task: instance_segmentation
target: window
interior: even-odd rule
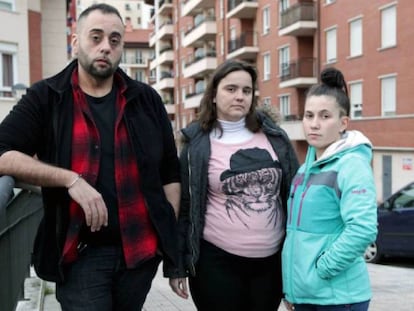
[[[16,56],[17,50],[17,46],[10,44],[0,43],[0,97],[13,97],[12,89],[12,85],[16,84],[17,79],[16,75],[17,71],[17,60]]]
[[[289,0],[280,0],[279,3],[279,11],[278,26],[281,27],[282,23],[282,13],[288,9],[289,7]]]
[[[150,69],[150,78],[149,76],[150,82],[155,82],[156,80],[156,69],[152,69],[151,71]]]
[[[130,4],[128,3],[125,4],[125,9],[126,11],[130,11],[131,9]]]
[[[140,50],[136,50],[135,53],[135,60],[137,64],[144,64],[143,56],[142,55],[142,51]]]
[[[231,53],[237,49],[237,43],[236,30],[233,26],[230,30],[230,42],[229,51],[227,51]]]
[[[196,94],[200,94],[204,92],[205,90],[205,82],[202,80],[200,80],[196,82],[195,87],[195,92]]]
[[[382,9],[381,12],[381,48],[391,47],[396,45],[396,7],[395,5]]]
[[[6,10],[13,11],[15,8],[15,0],[0,0],[0,10]]]
[[[388,76],[380,77],[381,81],[381,97],[382,115],[384,116],[395,115],[396,111],[396,78],[393,74],[392,76]]]
[[[267,8],[264,8],[262,13],[263,21],[263,34],[265,34],[269,33],[270,29],[270,11],[269,7],[265,7]]]
[[[220,55],[224,55],[224,38],[223,33],[220,33],[219,37],[220,39]]]
[[[137,17],[137,24],[140,28],[141,24],[141,17]]]
[[[139,70],[140,71],[136,71],[135,74],[135,79],[138,81],[144,82],[144,75],[143,71]]]
[[[271,68],[270,59],[270,53],[267,53],[263,55],[263,71],[264,75],[263,79],[265,80],[269,80],[270,78],[270,72]]]
[[[289,66],[290,60],[290,49],[287,45],[287,47],[283,47],[279,49],[279,76],[281,77],[285,77],[290,75],[290,64]]]
[[[329,63],[336,62],[337,58],[337,30],[338,29],[334,28],[326,31],[326,62]]]
[[[223,19],[224,17],[224,0],[220,0],[219,5],[220,19]]]
[[[362,55],[362,19],[357,19],[350,22],[350,56],[353,57],[355,56]]]
[[[362,106],[363,108],[362,99],[362,82],[355,82],[350,84],[350,102],[351,108],[350,110],[351,118],[357,118],[362,117]]]
[[[182,102],[184,102],[186,98],[186,87],[182,87],[181,90],[181,94]]]
[[[263,106],[268,107],[272,106],[271,105],[271,97],[266,97],[264,98],[263,99]]]
[[[281,114],[284,118],[286,120],[289,118],[287,117],[291,115],[290,108],[290,96],[288,95],[282,95],[280,96],[279,97],[279,110]]]
[[[279,12],[281,13],[289,8],[289,0],[280,0],[279,5]]]

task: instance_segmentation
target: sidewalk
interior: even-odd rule
[[[375,311],[410,311],[414,310],[414,268],[406,268],[382,265],[368,264],[368,268],[371,279],[373,294],[373,298],[370,304],[370,310]],[[154,279],[152,288],[148,296],[143,311],[196,311],[191,299],[186,300],[182,299],[174,294],[169,287],[168,280],[162,277],[162,273],[160,268],[155,279]],[[38,307],[15,310],[20,311],[61,311],[60,307],[55,298],[54,291],[54,283],[44,282],[43,290],[44,294],[43,303],[32,302],[30,305]],[[284,306],[281,306],[277,311],[285,311]],[[38,286],[33,287],[38,289]],[[43,296],[38,294],[38,297]]]

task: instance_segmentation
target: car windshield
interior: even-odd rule
[[[414,207],[414,186],[412,186],[412,187],[401,192],[401,194],[397,197],[396,198],[394,202],[394,207],[397,208],[403,208]]]

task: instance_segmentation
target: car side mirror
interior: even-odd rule
[[[391,209],[391,205],[389,201],[385,201],[383,204],[383,207],[386,209]]]

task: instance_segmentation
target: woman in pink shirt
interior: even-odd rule
[[[242,310],[275,311],[279,305],[282,297],[280,262],[280,252],[285,233],[286,205],[290,183],[298,167],[298,161],[286,133],[265,113],[257,111],[256,83],[257,73],[251,65],[237,60],[228,60],[219,66],[213,74],[200,105],[199,119],[183,130],[184,144],[181,154],[182,197],[179,218],[180,265],[176,277],[169,280],[174,292],[184,298],[188,297],[186,278],[188,275],[191,294],[198,310],[221,311]]]

